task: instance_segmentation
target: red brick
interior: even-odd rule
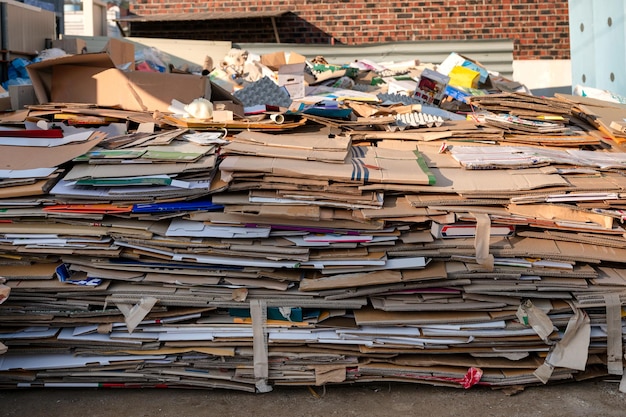
[[[137,0],[130,3],[131,12],[140,15],[158,14],[176,11],[198,12],[217,11],[243,12],[250,11],[289,10],[293,12],[277,19],[278,30],[284,43],[330,43],[334,38],[338,43],[359,44],[398,41],[439,39],[456,40],[511,38],[514,42],[514,59],[521,59],[569,59],[569,47],[568,0],[543,1],[535,0],[501,0],[497,2],[489,2],[482,0],[413,1],[367,0],[270,0],[216,1],[180,0]],[[262,19],[257,22],[246,20],[245,24],[233,21],[189,24],[182,27],[191,29],[187,33],[179,27],[158,32],[158,36],[172,34],[179,38],[226,40],[243,43],[247,40],[273,42],[273,35],[269,19]],[[143,27],[140,37],[149,34],[150,27]],[[160,26],[152,25],[153,31]],[[135,36],[134,29],[130,36]]]

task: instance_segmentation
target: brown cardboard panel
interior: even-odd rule
[[[477,311],[498,310],[506,307],[506,303],[483,302],[479,301],[443,302],[427,302],[413,303],[406,300],[393,300],[382,297],[371,297],[372,307],[386,311],[412,311],[410,312],[420,311],[424,312],[431,311],[437,312],[443,309],[450,311],[456,311],[460,314],[464,311]]]
[[[116,38],[110,38],[105,47],[103,52],[106,52],[110,57],[114,65],[119,68],[123,68],[128,71],[135,71],[135,49],[133,43],[124,41]]]
[[[497,357],[474,357],[467,355],[446,355],[424,354],[418,355],[403,355],[393,360],[393,363],[400,365],[413,366],[433,366],[437,365],[469,367],[472,366],[480,368],[493,368],[500,369],[504,368],[525,369],[532,369],[533,371],[544,362],[535,357],[530,356],[519,360],[509,360],[505,358]]]
[[[0,198],[7,198],[26,197],[33,196],[42,195],[49,191],[53,184],[57,180],[49,180],[45,179],[43,180],[39,180],[32,184],[24,185],[18,185],[10,187],[0,187]]]
[[[21,291],[40,292],[98,292],[107,289],[110,283],[109,281],[103,281],[99,286],[89,286],[75,285],[61,282],[58,280],[45,279],[47,280],[27,279],[29,280],[22,280],[8,281],[6,285],[15,290]]]
[[[613,217],[582,210],[550,204],[537,204],[527,205],[509,204],[506,209],[512,214],[556,221],[567,221],[584,223],[591,222],[608,229],[613,229]]]
[[[224,211],[225,213],[244,214],[249,214],[272,218],[279,218],[283,217],[290,218],[296,218],[315,220],[320,220],[320,206],[286,205],[278,205],[264,204],[262,205],[255,205],[227,206]]]
[[[173,74],[135,71],[126,73],[114,68],[108,69],[93,67],[66,65],[55,65],[52,70],[53,83],[51,90],[50,101],[57,102],[90,103],[111,107],[119,107],[127,110],[144,111],[152,111],[157,110],[167,112],[173,98],[187,104],[195,99],[206,95],[207,80],[199,76],[184,74]]]
[[[73,159],[87,152],[103,140],[106,134],[99,132],[93,132],[87,141],[75,142],[59,146],[48,147],[28,146],[20,146],[0,145],[0,169],[21,170],[39,168],[49,168],[58,166]]]
[[[27,109],[21,109],[15,111],[4,113],[0,113],[0,123],[8,125],[16,124],[15,125],[23,126],[23,122],[28,116],[30,111]]]
[[[188,172],[203,171],[209,171],[214,167],[216,160],[214,154],[200,159],[198,162],[182,163],[160,163],[138,164],[118,164],[105,165],[83,164],[75,164],[70,171],[66,174],[65,179],[70,180],[75,180],[89,178],[106,178],[132,176],[164,174],[176,174]]]
[[[387,312],[365,308],[354,312],[355,318],[358,325],[405,325],[409,324],[413,325],[436,324],[467,323],[488,322],[492,320],[490,315],[486,312],[472,311],[461,314],[453,311],[425,312]]]
[[[120,107],[127,110],[146,111],[157,110],[167,112],[172,100],[176,99],[184,103],[188,103],[199,97],[211,97],[211,83],[204,77],[188,74],[180,74],[134,71],[126,72],[116,69],[111,56],[107,52],[91,54],[73,55],[52,59],[29,65],[27,69],[31,78],[39,103],[57,102],[76,103],[90,103],[105,106]]]
[[[430,280],[443,279],[447,278],[447,274],[445,264],[444,262],[434,261],[428,264],[425,268],[421,269],[411,269],[402,271],[402,282],[423,281]]]
[[[433,213],[425,208],[413,207],[404,197],[386,196],[384,202],[383,207],[379,209],[361,209],[361,212],[364,218],[368,219],[377,218],[396,218],[416,216],[425,216]]]
[[[243,224],[250,223],[270,225],[279,225],[299,227],[324,228],[331,230],[339,229],[356,230],[380,230],[384,228],[384,222],[360,222],[355,220],[337,219],[332,218],[320,220],[306,220],[302,218],[290,218],[283,216],[270,217],[258,216],[247,214],[234,214],[214,212],[194,212],[189,214],[190,220],[205,221],[210,221],[218,223],[236,223]]]
[[[102,278],[120,280],[136,281],[138,282],[144,280],[145,274],[141,272],[131,271],[120,271],[108,270],[105,272],[101,269],[72,263],[72,270],[78,271],[82,271],[87,273],[91,276],[97,276]]]
[[[436,183],[431,190],[434,192],[455,192],[459,193],[479,191],[483,193],[501,191],[507,192],[532,190],[552,186],[557,186],[568,187],[569,183],[565,179],[558,175],[554,175],[539,173],[523,173],[506,170],[488,170],[470,171],[462,169],[446,168],[433,168],[432,172],[436,177]]]
[[[388,284],[402,281],[402,275],[400,271],[374,271],[376,272],[364,273],[342,274],[327,277],[311,279],[307,278],[303,278],[300,283],[300,290],[305,291],[317,291],[326,289],[341,288],[351,288],[361,286]]]
[[[224,158],[220,166],[223,179],[227,180],[234,172],[263,173],[289,177],[303,178],[327,179],[339,181],[361,183],[365,182],[380,183],[419,184],[427,185],[432,183],[432,176],[422,168],[418,162],[418,157],[412,154],[400,151],[368,147],[357,150],[358,157],[354,156],[343,164],[332,164],[315,161],[303,161],[275,158],[263,158],[243,156],[231,156]]]
[[[9,279],[7,280],[24,279],[51,279],[54,277],[55,271],[59,264],[57,263],[33,263],[35,264],[23,265],[2,265],[2,277]]]
[[[606,267],[599,267],[598,270],[600,273],[597,279],[593,279],[591,282],[596,285],[605,286],[626,287],[626,271],[621,269]]]
[[[338,136],[330,139],[328,135],[316,133],[298,133],[296,132],[284,134],[269,134],[260,132],[248,131],[243,131],[233,136],[232,141],[237,142],[272,147],[279,147],[303,150],[344,152],[350,150],[351,141],[348,136]]]
[[[290,159],[319,161],[333,163],[343,163],[348,155],[347,150],[334,152],[335,151],[305,151],[301,149],[297,149],[284,147],[273,147],[246,143],[242,143],[237,141],[233,141],[222,148],[224,155],[246,155],[268,157],[286,158]]]
[[[220,277],[195,276],[167,273],[157,273],[151,272],[146,274],[144,280],[146,282],[188,286],[201,285],[217,285],[220,281]]]
[[[514,252],[519,255],[535,256],[546,259],[557,259],[580,261],[584,261],[596,263],[600,261],[617,262],[622,262],[626,257],[626,249],[607,247],[591,244],[584,244],[576,242],[556,241],[543,239],[525,238],[515,238],[511,240],[515,249],[509,253]]]
[[[20,222],[22,223],[4,224],[0,223],[0,233],[33,233],[34,227],[36,226],[37,233],[43,233],[65,235],[88,236],[103,236],[109,233],[119,233],[129,235],[133,235],[146,238],[150,238],[152,234],[141,230],[132,230],[113,226],[109,227],[101,226],[101,227],[70,225],[59,223],[44,224],[36,223]]]

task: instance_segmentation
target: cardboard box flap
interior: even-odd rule
[[[88,53],[90,54],[70,55],[30,64],[26,68],[33,85],[37,99],[41,103],[47,103],[51,101],[51,95],[53,80],[53,69],[59,65],[65,65],[80,66],[103,69],[114,68],[115,66],[108,53]]]
[[[114,38],[110,38],[105,47],[103,52],[107,53],[116,67],[126,70],[135,70],[135,53],[134,44]]]
[[[204,77],[196,75],[136,71],[124,72],[116,68],[108,53],[97,53],[69,56],[40,62],[27,67],[39,103],[57,102],[94,104],[103,106],[118,107],[133,111],[167,111],[173,99],[187,104],[200,97],[212,97],[211,83]]]
[[[60,65],[55,67],[52,74],[54,79],[51,90],[50,99],[54,102],[67,102],[90,103],[112,107],[119,107],[129,110],[149,111],[154,110],[165,111],[173,99],[188,103],[194,99],[204,95],[205,91],[199,88],[203,82],[199,76],[178,74],[168,74],[136,71],[124,73],[114,68],[103,71],[99,68],[89,67]],[[77,80],[80,80],[81,88],[76,88]]]
[[[218,84],[211,81],[210,84],[211,91],[210,92],[210,99],[213,103],[218,102],[231,102],[238,107],[236,111],[234,108],[229,109],[238,114],[243,115],[243,108],[238,109],[239,106],[243,106],[243,102],[233,95],[227,90]]]
[[[261,56],[261,63],[271,69],[275,71],[279,69],[282,66],[286,64],[304,63],[306,61],[306,57],[297,53],[293,52],[278,51],[278,52],[271,53],[265,54]]]

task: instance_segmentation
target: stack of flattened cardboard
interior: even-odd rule
[[[207,122],[202,129],[162,123],[159,115],[147,112],[72,105],[36,106],[18,127],[20,142],[7,141],[0,156],[4,166],[0,221],[1,278],[0,291],[0,343],[0,387],[122,386],[220,388],[266,393],[272,386],[387,381],[399,381],[469,388],[475,384],[515,390],[531,384],[623,374],[622,306],[626,301],[626,241],[624,237],[624,159],[618,133],[607,119],[626,116],[623,109],[573,97],[541,99],[515,93],[471,98],[472,114],[466,121],[431,106],[419,107],[426,115],[440,110],[441,120],[431,124],[407,123],[407,108],[362,100],[364,95],[342,93],[333,107],[324,96],[325,112],[285,129],[233,129],[227,133]],[[31,122],[42,132],[62,127],[61,138],[24,139]],[[70,133],[67,120],[77,118],[84,130]],[[26,171],[48,168],[25,185]],[[356,110],[363,119],[332,118]],[[14,187],[26,187],[45,181],[25,194]]]

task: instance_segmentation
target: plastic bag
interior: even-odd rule
[[[1,84],[6,91],[10,85],[27,85],[32,84],[28,73],[25,67],[32,62],[28,60],[23,58],[16,58],[9,63],[7,70],[7,80]]]
[[[167,55],[155,48],[145,48],[136,50],[135,55],[135,67],[137,71],[156,72],[168,72],[170,61],[169,57]]]

